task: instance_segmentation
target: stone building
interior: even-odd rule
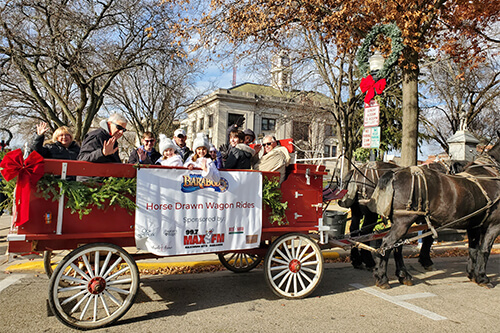
[[[181,127],[185,129],[188,137],[187,144],[190,146],[197,132],[205,132],[213,144],[218,147],[227,141],[227,128],[234,123],[242,116],[246,119],[242,127],[252,129],[257,137],[257,143],[265,135],[273,135],[278,139],[293,138],[297,146],[297,158],[309,158],[336,157],[338,153],[337,148],[338,142],[333,117],[327,110],[330,99],[324,95],[316,92],[291,90],[291,72],[287,57],[282,54],[273,59],[273,68],[271,72],[272,86],[250,83],[244,83],[228,89],[219,89],[193,103],[186,110],[187,117],[181,121]]]

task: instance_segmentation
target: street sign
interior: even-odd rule
[[[364,127],[370,127],[379,126],[379,121],[380,107],[377,101],[373,99],[369,103],[365,103],[364,110]]]
[[[378,126],[376,127],[368,127],[364,129],[362,139],[362,148],[379,148],[380,144],[380,127]]]

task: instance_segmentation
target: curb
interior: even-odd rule
[[[206,266],[223,265],[217,260],[205,260],[201,261],[192,261],[170,262],[156,262],[138,261],[137,264],[139,270],[155,270],[164,268],[181,267],[201,267]],[[43,264],[43,260],[31,260],[33,261],[26,262],[10,265],[5,268],[1,268],[5,272],[32,272],[45,273]],[[336,259],[340,257],[340,254],[338,252],[330,251],[323,251],[323,255],[324,259]]]

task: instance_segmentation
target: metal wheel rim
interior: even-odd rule
[[[265,264],[265,274],[267,282],[275,294],[279,296],[292,299],[305,297],[312,293],[322,279],[323,273],[323,257],[320,249],[316,242],[304,235],[300,234],[289,234],[281,237],[272,244],[267,254]]]
[[[113,323],[126,313],[134,301],[139,285],[139,274],[136,263],[126,251],[117,246],[110,244],[88,244],[69,253],[56,268],[50,281],[49,298],[49,303],[53,312],[59,320],[69,327],[81,329],[90,329],[102,327]]]
[[[228,269],[234,272],[247,272],[251,270],[257,266],[261,262],[262,258],[261,256],[254,254],[245,253],[239,252],[228,252],[226,253],[222,253],[218,255],[220,262]]]

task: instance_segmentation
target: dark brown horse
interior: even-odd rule
[[[486,275],[486,265],[494,240],[500,232],[500,210],[498,204],[500,197],[500,146],[498,142],[485,156],[478,159],[466,168],[464,172],[454,175],[447,175],[433,170],[413,167],[386,172],[380,179],[368,206],[379,214],[390,218],[392,223],[391,230],[383,239],[381,247],[376,257],[376,267],[374,271],[377,286],[384,288],[389,288],[387,273],[387,262],[390,251],[397,245],[413,223],[428,223],[438,230],[444,228],[467,229],[469,241],[469,257],[467,267],[467,274],[470,279],[481,285],[489,285],[489,279]]]
[[[393,171],[401,167],[395,164],[377,161],[375,162],[369,162],[358,168],[351,170],[345,177],[345,185],[348,189],[348,192],[338,204],[342,207],[351,209],[351,215],[350,236],[364,235],[371,233],[378,220],[378,214],[369,210],[366,205],[369,201],[377,184],[380,177],[387,171]],[[363,263],[367,269],[372,269],[376,266],[370,251],[353,247],[351,250],[351,262],[354,268],[362,268]],[[402,247],[398,247],[394,249],[394,257],[396,264],[396,273],[401,283],[411,284],[411,275],[407,274],[403,261]],[[426,269],[430,269],[433,265],[430,255],[430,251],[433,241],[432,235],[423,238],[419,256],[419,263]],[[421,167],[433,169],[443,173],[449,173],[449,168],[441,163],[432,163]],[[363,226],[360,231],[360,223],[364,216]]]

